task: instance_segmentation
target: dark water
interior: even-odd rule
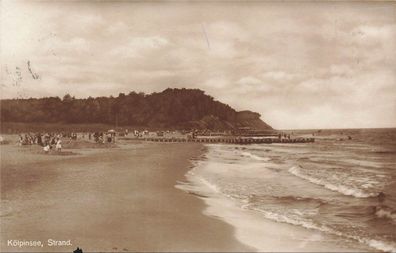
[[[221,193],[240,202],[241,207],[251,209],[261,213],[263,218],[316,230],[338,236],[340,239],[356,241],[372,249],[396,252],[396,129],[365,129],[356,130],[292,131],[295,136],[311,136],[315,132],[316,142],[303,144],[239,145],[208,145],[208,153],[201,163],[206,166],[197,166],[195,173]]]

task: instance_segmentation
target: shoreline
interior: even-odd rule
[[[1,164],[1,251],[14,252],[28,251],[37,252],[46,252],[55,251],[70,252],[78,247],[88,252],[101,251],[115,252],[132,251],[250,251],[253,249],[235,240],[232,226],[212,217],[202,214],[206,207],[205,202],[175,188],[176,183],[186,181],[185,175],[191,167],[191,161],[202,153],[202,145],[179,143],[158,144],[125,142],[120,144],[120,148],[88,150],[80,155],[64,157],[49,156],[17,152],[18,148],[12,145],[1,146],[2,159]],[[45,242],[49,239],[71,241],[73,246],[48,247],[11,247],[6,245],[7,240],[38,240]]]
[[[266,218],[258,212],[250,209],[243,208],[243,204],[236,201],[222,194],[217,188],[195,173],[195,170],[199,170],[199,165],[196,164],[186,175],[188,183],[176,185],[178,189],[185,191],[206,202],[207,207],[203,213],[208,216],[216,218],[233,226],[235,231],[234,236],[240,242],[253,248],[259,252],[358,252],[377,251],[374,249],[369,250],[366,246],[352,240],[348,241],[347,245],[340,245],[340,239],[338,236],[315,230],[287,223],[274,221]],[[345,238],[342,238],[345,242]]]

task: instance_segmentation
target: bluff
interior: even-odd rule
[[[260,119],[261,115],[258,113],[246,110],[245,111],[241,111],[237,112],[236,119],[239,125],[247,127],[250,127],[251,129],[264,130],[270,130],[273,128],[272,127]]]
[[[161,92],[149,94],[131,92],[127,94],[121,93],[116,97],[102,97],[78,99],[67,94],[63,98],[55,97],[20,99],[5,99],[0,101],[1,122],[46,123],[84,124],[99,123],[123,126],[131,126],[152,128],[187,129],[210,129],[215,130],[236,129],[240,127],[248,127],[258,130],[271,130],[272,128],[260,119],[260,114],[249,111],[243,111],[239,112],[227,105],[216,100],[199,89],[168,89]]]

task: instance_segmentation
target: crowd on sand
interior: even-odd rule
[[[58,132],[36,133],[29,133],[19,134],[18,143],[19,146],[28,145],[38,145],[42,147],[45,153],[50,153],[48,152],[53,151],[62,152],[62,141],[67,141],[69,143],[78,139],[83,139],[103,144],[108,143],[115,143],[116,132],[114,130],[110,130],[106,132],[84,132],[78,134],[74,132]],[[123,133],[128,135],[128,130]]]
[[[23,145],[39,145],[43,147],[44,152],[48,153],[51,149],[55,149],[59,152],[61,151],[62,147],[62,139],[61,141],[62,134],[60,133],[27,133],[25,134],[19,134],[19,139],[18,144],[22,146]],[[71,135],[71,139],[73,136],[75,135]]]

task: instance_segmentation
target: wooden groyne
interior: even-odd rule
[[[262,138],[258,139],[252,138],[240,138],[236,137],[228,138],[196,138],[192,139],[182,138],[172,138],[152,137],[142,138],[141,140],[149,141],[154,142],[187,142],[210,143],[215,143],[238,144],[260,144],[283,143],[310,143],[316,140],[313,138],[300,138],[290,139],[268,138]]]

